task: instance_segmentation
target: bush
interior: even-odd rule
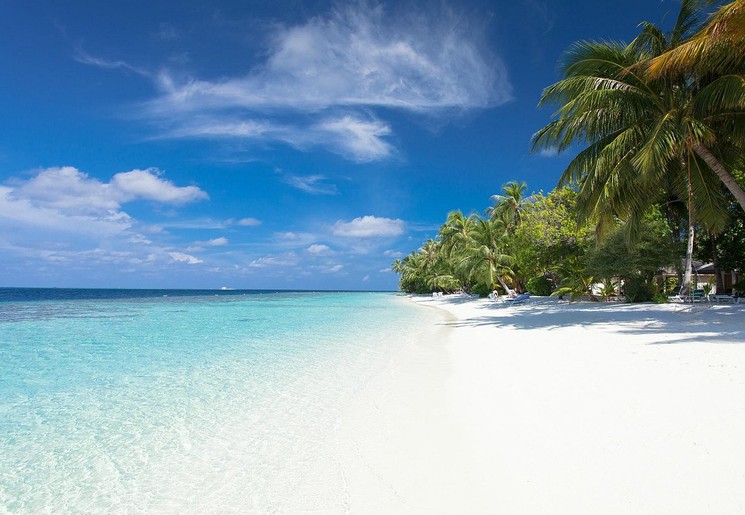
[[[739,296],[743,296],[744,293],[745,295],[745,279],[743,279],[732,285],[734,286],[732,287],[736,291]]]
[[[668,297],[666,294],[662,293],[658,293],[653,295],[652,300],[655,303],[660,304],[667,303],[668,301]]]
[[[540,276],[530,279],[527,283],[527,290],[533,294],[539,296],[550,296],[553,289],[553,285],[551,281],[544,276]]]
[[[624,294],[629,302],[645,302],[653,299],[654,291],[652,284],[640,277],[632,277],[634,278],[627,279],[624,284]]]
[[[473,286],[470,291],[472,294],[476,294],[480,297],[485,297],[492,293],[492,290],[485,284],[480,283]]]

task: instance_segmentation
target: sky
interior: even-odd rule
[[[551,120],[551,108],[536,108],[542,89],[559,79],[560,56],[577,40],[631,40],[644,20],[669,28],[679,8],[679,1],[529,0],[390,1],[210,0],[101,2],[97,1],[0,1],[0,287],[200,288],[394,290],[398,283],[389,266],[434,236],[450,211],[483,212],[508,180],[524,180],[530,192],[552,190],[572,155],[530,152],[530,136]]]

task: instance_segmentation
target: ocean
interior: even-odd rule
[[[23,289],[0,289],[0,513],[218,513],[275,512],[318,457],[348,403],[405,345],[425,336],[422,329],[432,326],[435,315],[394,293]]]

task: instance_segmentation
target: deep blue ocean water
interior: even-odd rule
[[[27,513],[271,512],[281,509],[281,501],[310,467],[349,399],[389,362],[401,346],[422,336],[422,328],[431,327],[434,314],[393,293],[140,290],[0,289],[0,511]]]

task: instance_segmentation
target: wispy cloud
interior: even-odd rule
[[[336,195],[338,192],[336,185],[325,183],[327,176],[319,175],[300,176],[287,174],[283,176],[282,181],[291,186],[313,195]]]
[[[198,264],[203,262],[203,260],[197,258],[191,255],[180,252],[171,252],[168,254],[175,262],[182,262],[191,265]]]
[[[511,90],[503,64],[493,56],[486,54],[473,33],[473,26],[446,8],[416,11],[401,15],[388,12],[382,7],[361,2],[338,7],[326,16],[314,17],[303,24],[281,28],[274,34],[266,62],[246,76],[218,81],[192,80],[181,84],[165,72],[160,79],[163,95],[149,105],[153,110],[162,112],[166,110],[196,111],[206,108],[289,108],[311,112],[334,106],[380,106],[416,110],[485,107],[502,103],[511,98]]]
[[[377,118],[373,111],[382,108],[409,111],[432,117],[449,117],[455,113],[500,105],[512,99],[512,91],[503,62],[482,46],[479,25],[443,5],[429,9],[391,12],[381,5],[362,2],[340,3],[335,9],[294,26],[278,26],[269,41],[265,59],[243,75],[212,80],[195,77],[185,78],[164,68],[152,77],[160,94],[143,105],[141,115],[155,123],[161,138],[238,138],[264,142],[280,142],[301,150],[321,146],[352,161],[367,162],[389,158],[395,154],[392,142],[393,129],[388,122]],[[77,58],[80,62],[108,69],[120,68],[147,74],[123,61],[106,61],[80,52]],[[174,34],[170,27],[164,27],[163,38]]]
[[[249,227],[258,226],[262,224],[261,220],[251,217],[247,217],[241,219],[236,222],[238,226],[244,226]]]
[[[212,239],[205,241],[199,241],[194,243],[195,246],[204,247],[216,247],[225,246],[229,244],[229,240],[224,237],[220,237]]]
[[[281,255],[268,255],[257,259],[248,264],[248,268],[278,268],[276,267],[284,268],[294,266],[298,264],[300,260],[296,254],[291,252]]]
[[[77,48],[72,57],[79,63],[104,69],[114,70],[119,69],[137,74],[151,79],[153,76],[148,70],[132,65],[122,60],[109,60],[93,56],[88,53],[81,48]]]

